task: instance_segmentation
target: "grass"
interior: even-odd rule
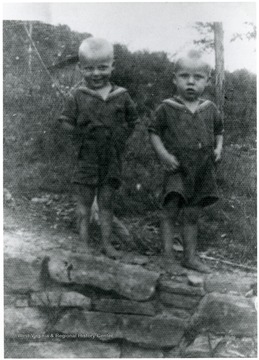
[[[218,204],[209,208],[201,220],[201,234],[203,247],[209,246],[217,247],[219,255],[223,251],[229,259],[233,259],[241,263],[249,261],[256,262],[257,245],[256,210],[256,157],[253,151],[239,151],[236,147],[230,146],[225,148],[225,152],[223,160],[218,169],[218,181],[220,186],[221,198]]]

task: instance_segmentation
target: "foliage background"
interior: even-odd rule
[[[30,52],[30,42],[23,27],[26,23],[19,21],[4,21],[3,28],[4,116],[3,132],[4,136],[4,186],[16,196],[30,199],[40,193],[72,194],[70,181],[76,156],[75,146],[77,137],[63,133],[56,120],[62,108],[63,96],[56,89],[55,82],[59,83],[63,93],[66,93],[81,80],[74,62],[62,68],[51,68],[52,65],[62,60],[68,63],[72,53],[76,54],[78,46],[82,40],[91,35],[73,32],[65,25],[54,26],[33,21],[32,37],[43,61],[49,69],[52,79],[44,69],[34,51]],[[225,145],[223,161],[218,167],[218,180],[222,197],[217,204],[208,208],[201,218],[200,249],[211,249],[212,253],[238,261],[255,264],[256,258],[256,76],[243,68],[232,73],[225,72]],[[113,80],[116,84],[127,87],[138,108],[141,120],[128,144],[124,159],[124,182],[117,194],[115,205],[116,215],[123,217],[141,219],[140,226],[151,221],[157,226],[157,211],[159,207],[159,190],[162,179],[162,171],[148,140],[147,127],[151,111],[157,106],[162,99],[172,96],[175,90],[172,84],[173,63],[169,59],[166,53],[142,51],[132,53],[125,46],[115,44],[116,64]],[[214,100],[213,80],[211,85],[204,96]]]

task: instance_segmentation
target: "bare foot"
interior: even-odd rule
[[[187,268],[193,270],[203,273],[211,273],[211,269],[206,265],[202,263],[199,259],[195,258],[193,259],[187,259],[183,260],[182,265]]]
[[[83,241],[77,241],[75,244],[74,242],[71,248],[72,252],[77,253],[82,253],[86,254],[85,253],[90,255],[92,252],[93,251],[87,243]]]
[[[171,274],[175,274],[180,275],[186,273],[186,270],[181,267],[181,266],[176,260],[173,254],[169,255],[170,254],[166,254],[162,256],[160,260],[161,267],[167,272]]]
[[[123,254],[121,251],[117,251],[111,244],[107,244],[103,247],[102,251],[104,254],[111,258],[116,259],[121,258]]]

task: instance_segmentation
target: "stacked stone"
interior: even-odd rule
[[[231,278],[213,275],[205,277],[195,276],[190,272],[169,278],[157,271],[151,271],[139,265],[130,265],[99,256],[72,255],[68,253],[53,254],[47,259],[28,262],[18,259],[8,259],[5,264],[5,357],[41,358],[84,357],[112,358],[121,357],[233,357],[248,357],[256,355],[256,312],[253,298],[246,298],[245,294],[249,291],[253,279],[237,283]]]

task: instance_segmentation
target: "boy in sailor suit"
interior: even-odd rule
[[[163,209],[161,215],[161,235],[163,241],[165,264],[174,263],[173,244],[174,224],[181,208],[183,208],[184,219],[183,236],[184,255],[182,265],[190,269],[206,273],[211,271],[196,255],[198,224],[198,220],[200,209],[215,202],[218,198],[215,170],[215,165],[221,158],[223,142],[223,121],[214,103],[200,98],[210,79],[210,67],[204,60],[199,52],[191,49],[185,56],[179,57],[175,64],[175,68],[173,81],[176,86],[177,92],[175,97],[163,101],[156,111],[152,122],[149,128],[151,143],[160,160],[166,166],[163,189]]]
[[[133,102],[126,89],[117,86],[110,83],[110,79],[114,66],[113,46],[107,40],[96,38],[90,38],[83,41],[79,49],[79,66],[84,82],[84,86],[80,86],[69,96],[59,119],[64,129],[69,130],[77,130],[81,135],[81,140],[77,166],[73,178],[75,188],[80,238],[89,250],[89,225],[92,203],[97,192],[102,239],[102,250],[108,257],[117,258],[122,255],[112,246],[111,242],[113,211],[113,202],[115,190],[121,185],[121,157],[128,139],[134,128],[138,116]]]

